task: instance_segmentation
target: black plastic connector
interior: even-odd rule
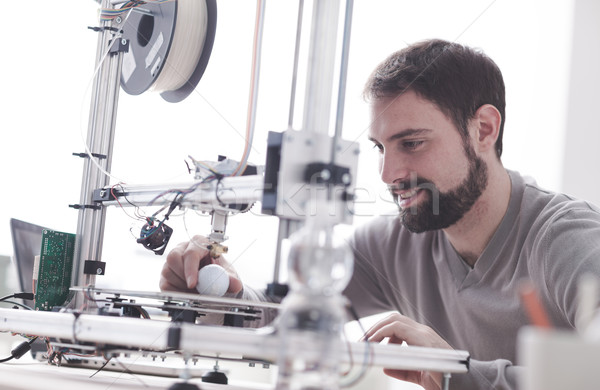
[[[28,341],[20,344],[14,349],[11,352],[11,356],[16,359],[18,359],[31,350],[31,342],[33,341]]]
[[[33,300],[34,298],[34,294],[32,293],[23,292],[21,293],[15,293],[14,296],[16,298],[28,300]]]

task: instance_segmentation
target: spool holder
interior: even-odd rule
[[[123,26],[123,38],[130,42],[130,53],[124,57],[121,84],[124,91],[131,95],[139,95],[151,88],[163,70],[167,62],[173,42],[175,29],[177,21],[177,2],[153,3],[144,4],[148,12],[132,12],[126,20]],[[217,13],[216,0],[206,0],[207,28],[199,59],[189,79],[179,88],[175,90],[161,92],[160,96],[165,100],[173,103],[182,101],[195,89],[207,66],[212,50],[216,29],[216,23]]]

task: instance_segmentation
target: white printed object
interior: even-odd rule
[[[216,264],[210,264],[205,266],[198,271],[198,283],[196,288],[199,293],[204,295],[219,296],[223,296],[227,291],[229,287],[229,276],[224,268]]]

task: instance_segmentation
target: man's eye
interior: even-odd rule
[[[404,141],[403,143],[403,147],[407,149],[415,149],[422,145],[424,141]]]
[[[374,144],[373,147],[373,149],[376,149],[379,153],[383,152],[383,145],[379,144]]]

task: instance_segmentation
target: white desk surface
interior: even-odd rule
[[[41,389],[84,390],[166,390],[174,384],[182,381],[176,378],[170,378],[147,375],[120,373],[115,371],[101,371],[92,377],[96,370],[92,369],[52,366],[45,363],[35,362],[22,363],[17,361],[0,364],[0,390],[37,390]],[[273,387],[254,383],[222,385],[207,383],[203,383],[199,377],[189,381],[195,384],[202,390],[272,390]]]

